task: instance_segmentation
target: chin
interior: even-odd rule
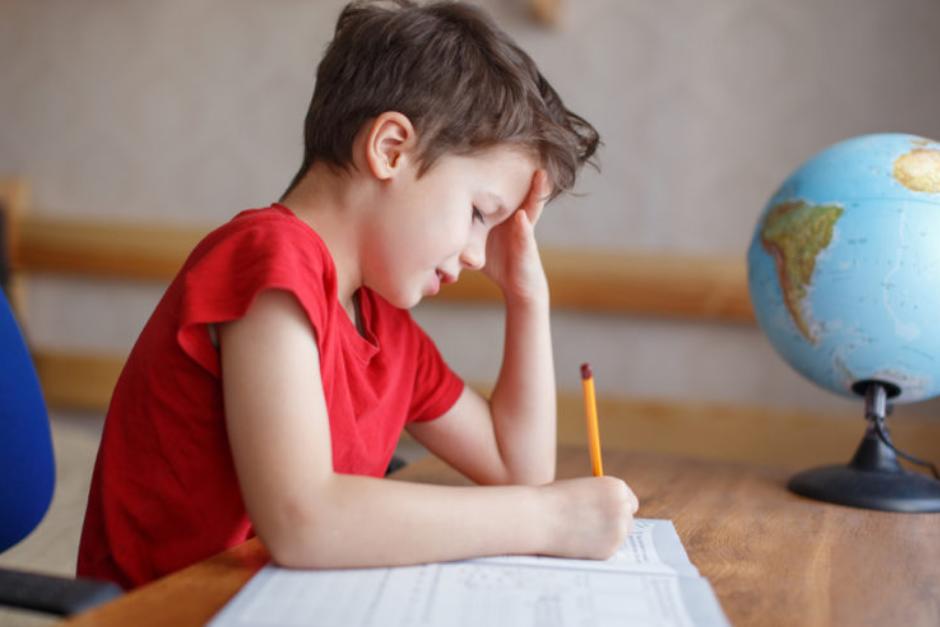
[[[393,293],[386,294],[382,294],[383,298],[393,306],[400,309],[411,309],[420,303],[423,298],[423,294],[419,291],[400,290]]]
[[[396,306],[402,309],[410,309],[418,305],[423,299],[423,295],[419,293],[414,295],[410,298],[406,300],[399,304],[396,304]]]

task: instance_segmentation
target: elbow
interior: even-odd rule
[[[506,478],[505,483],[514,485],[537,486],[549,484],[555,481],[556,471],[556,462],[555,455],[551,454],[535,459],[530,459],[510,465],[506,463],[504,473]]]
[[[313,553],[310,546],[311,529],[315,527],[315,523],[290,524],[286,522],[273,525],[269,522],[266,526],[256,525],[256,531],[261,542],[265,545],[272,560],[275,565],[287,568],[303,568],[309,560],[308,556]],[[293,522],[298,522],[294,517]]]
[[[269,534],[263,535],[259,535],[269,554],[274,565],[286,568],[303,568],[307,566],[309,560],[307,558],[308,550],[305,544],[294,538],[273,536]]]
[[[289,504],[283,504],[274,511],[268,513],[264,521],[259,520],[255,527],[259,538],[266,548],[274,564],[287,568],[323,568],[333,566],[332,548],[341,545],[342,525],[327,502],[312,498],[310,502]]]
[[[323,567],[316,561],[316,553],[308,551],[305,546],[292,545],[284,543],[272,543],[266,545],[270,555],[272,564],[279,567],[289,569],[315,569]]]
[[[342,531],[340,525],[334,525],[322,519],[294,529],[259,536],[266,547],[274,564],[280,567],[298,569],[313,569],[341,567],[340,555],[335,554],[337,548],[342,546]]]

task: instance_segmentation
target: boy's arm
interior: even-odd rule
[[[476,483],[487,485],[516,484],[540,485],[554,481],[556,460],[556,418],[554,373],[550,337],[547,296],[544,302],[518,303],[507,302],[503,363],[489,402],[468,386],[450,410],[436,420],[411,424],[406,428],[412,436],[436,455]]]
[[[548,285],[539,257],[533,230],[541,212],[548,191],[544,172],[536,172],[529,194],[521,207],[504,223],[494,229],[488,240],[485,272],[502,290],[506,304],[505,340],[502,366],[489,402],[468,388],[450,411],[434,421],[410,424],[408,430],[418,441],[471,479],[482,484],[543,484],[551,482],[555,475],[556,437],[556,393],[550,330]]]
[[[631,524],[636,499],[622,481],[608,477],[559,482],[546,487],[443,487],[340,474],[333,471],[329,422],[319,374],[319,356],[309,322],[294,297],[282,291],[262,292],[242,319],[220,326],[224,401],[229,442],[245,506],[256,531],[278,564],[295,567],[356,567],[398,565],[507,553],[536,553],[576,557],[607,557],[619,546]]]

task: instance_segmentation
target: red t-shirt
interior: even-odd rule
[[[360,334],[337,299],[336,274],[330,253],[315,231],[280,204],[266,208],[246,211],[207,236],[192,253],[154,311],[133,348],[113,394],[94,471],[78,557],[77,574],[112,580],[130,589],[238,544],[254,535],[241,496],[228,443],[223,404],[219,354],[210,337],[207,325],[241,318],[261,291],[273,288],[291,291],[303,308],[316,335],[320,360],[320,373],[329,416],[334,471],[382,477],[407,422],[434,419],[448,410],[459,397],[464,384],[446,365],[433,344],[405,311],[396,308],[366,287],[359,292],[364,336]]]

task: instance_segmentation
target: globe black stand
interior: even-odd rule
[[[818,500],[861,508],[900,512],[940,512],[940,482],[925,475],[903,470],[893,449],[887,445],[891,442],[885,423],[889,390],[895,395],[900,392],[896,387],[879,382],[862,382],[853,389],[865,395],[865,416],[869,423],[866,433],[851,462],[846,466],[826,466],[805,471],[793,476],[788,485],[789,489],[798,494]]]

